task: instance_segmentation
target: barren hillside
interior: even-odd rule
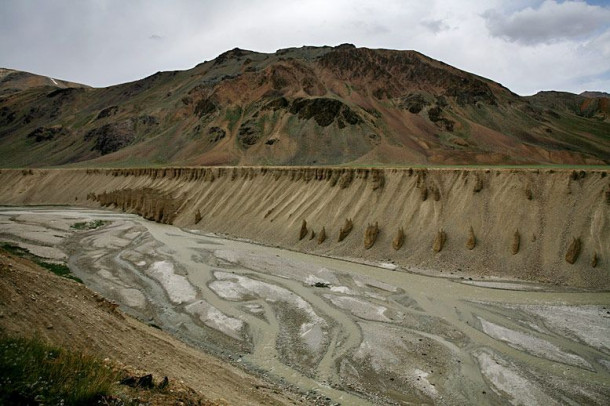
[[[234,49],[185,71],[161,72],[138,81],[100,89],[93,89],[22,72],[5,71],[0,89],[0,165],[6,167],[33,167],[75,164],[87,166],[232,165],[288,165],[539,164],[608,164],[610,155],[608,99],[604,97],[589,98],[572,94],[546,92],[530,97],[520,97],[496,82],[460,70],[416,52],[360,48],[346,44],[336,47],[307,47],[283,49],[271,54]]]

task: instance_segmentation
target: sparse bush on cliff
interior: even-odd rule
[[[400,227],[397,232],[392,242],[392,246],[395,250],[399,250],[402,246],[404,243],[405,238],[405,234],[403,229],[404,228]]]
[[[302,223],[299,234],[299,240],[302,240],[307,234],[308,233],[307,224],[306,220],[303,220]]]
[[[379,233],[379,229],[377,221],[374,225],[370,224],[368,224],[367,228],[366,228],[364,240],[364,245],[365,249],[370,249],[374,244],[376,240]]]
[[[431,185],[431,190],[433,197],[435,201],[440,201],[441,196],[439,188],[435,185],[433,185],[432,187]]]
[[[212,169],[209,168],[205,170],[204,181],[211,182],[215,181],[215,177]]]
[[[341,189],[345,189],[346,188],[352,183],[354,175],[352,170],[348,169],[343,173],[339,179],[339,185]]]
[[[574,238],[569,246],[565,256],[565,260],[570,264],[574,264],[578,258],[580,254],[582,245],[580,238]]]
[[[479,174],[476,174],[475,177],[475,184],[473,190],[474,193],[479,193],[483,188],[483,181]]]
[[[372,189],[375,190],[379,189],[384,187],[385,183],[385,177],[383,171],[378,169],[374,169],[373,171],[372,169]]]
[[[473,228],[474,227],[470,226],[469,233],[469,237],[467,241],[466,246],[468,250],[472,250],[475,248],[476,244],[476,239]]]
[[[424,185],[420,187],[420,197],[422,201],[426,201],[428,196],[428,188]]]
[[[515,255],[519,252],[520,246],[520,234],[518,230],[516,230],[513,235],[513,238],[511,246],[511,251],[513,255]]]
[[[353,228],[353,224],[352,219],[346,219],[344,224],[340,231],[338,239],[338,242],[340,242],[346,238],[352,230]]]
[[[322,227],[322,229],[319,234],[318,237],[318,241],[317,239],[318,244],[322,244],[326,239],[326,234],[325,227]]]
[[[441,251],[443,248],[447,238],[446,234],[442,228],[437,232],[433,244],[433,251],[437,252],[437,253]]]

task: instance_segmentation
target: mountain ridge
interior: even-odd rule
[[[610,124],[607,99],[544,92],[528,97],[519,96],[497,82],[465,72],[417,52],[361,48],[345,44],[335,47],[316,47],[286,48],[267,54],[235,48],[185,71],[158,72],[141,80],[104,88],[91,88],[65,82],[64,87],[32,86],[5,95],[0,82],[0,152],[5,166],[55,166],[66,165],[105,166],[186,165],[303,165],[574,164],[601,165],[610,163]]]

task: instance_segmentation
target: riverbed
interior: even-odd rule
[[[492,279],[471,280],[454,274],[449,277],[429,276],[387,263],[362,263],[306,254],[147,221],[137,216],[108,211],[63,207],[1,207],[0,212],[0,241],[18,245],[47,260],[65,263],[90,288],[121,305],[122,309],[143,321],[170,332],[186,342],[225,359],[267,379],[326,397],[329,404],[372,404],[605,404],[610,397],[610,293],[572,290],[556,286]],[[74,224],[102,220],[106,223],[92,230]]]

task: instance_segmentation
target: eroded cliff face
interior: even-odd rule
[[[4,170],[0,171],[0,204],[63,204],[98,207],[103,206],[135,213],[155,221],[243,238],[300,251],[371,261],[393,262],[415,271],[446,275],[515,278],[586,288],[610,289],[610,178],[608,170],[504,169],[400,169],[219,167],[211,168]],[[323,230],[325,238],[316,238]]]

